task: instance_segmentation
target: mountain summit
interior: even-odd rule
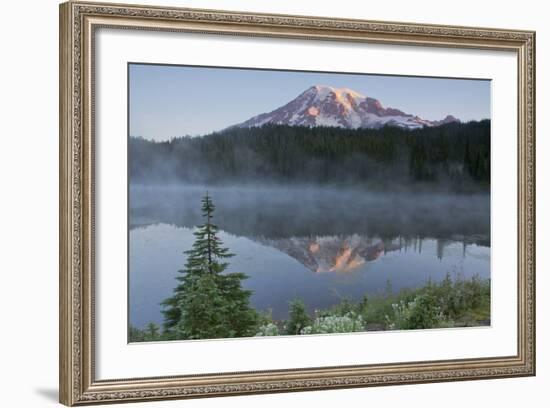
[[[242,123],[235,126],[240,127],[257,127],[266,124],[279,124],[295,126],[327,126],[353,129],[362,128],[377,128],[387,125],[411,129],[419,128],[425,126],[436,126],[452,122],[460,122],[450,114],[440,121],[430,121],[394,108],[384,107],[379,100],[365,96],[348,88],[338,88],[322,85],[317,85],[309,88],[294,99],[286,104],[270,112],[257,115]]]

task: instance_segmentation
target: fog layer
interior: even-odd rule
[[[349,188],[320,188],[312,186],[286,187],[261,187],[241,186],[223,187],[201,186],[130,186],[130,228],[157,223],[166,223],[184,227],[191,227],[201,224],[200,199],[208,191],[216,205],[215,221],[221,229],[238,236],[280,238],[311,236],[363,234],[390,239],[398,237],[427,237],[460,240],[467,239],[488,244],[490,232],[490,195],[481,193],[468,195],[443,193],[368,192]]]

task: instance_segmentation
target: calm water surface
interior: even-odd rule
[[[216,206],[215,221],[220,228],[220,238],[235,255],[230,261],[228,272],[244,272],[250,277],[243,284],[254,292],[251,299],[254,308],[271,311],[275,319],[287,318],[289,300],[302,298],[310,310],[326,308],[346,298],[358,300],[364,295],[417,287],[425,284],[427,280],[440,281],[449,273],[453,277],[490,277],[490,195],[461,195],[417,193],[373,193],[354,189],[296,188],[208,187]],[[129,295],[130,301],[130,324],[141,328],[149,322],[163,323],[160,302],[171,294],[176,282],[175,278],[186,262],[184,251],[192,247],[194,227],[201,223],[200,200],[207,188],[186,186],[156,187],[133,186],[130,190]]]

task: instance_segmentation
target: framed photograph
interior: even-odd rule
[[[535,375],[535,32],[142,6],[70,2],[60,5],[60,402],[73,405],[524,376]]]

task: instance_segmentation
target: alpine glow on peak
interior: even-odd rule
[[[347,88],[336,88],[324,85],[316,85],[310,87],[288,103],[270,112],[259,114],[235,126],[238,127],[256,127],[268,124],[277,124],[295,126],[306,126],[310,127],[321,126],[339,127],[352,129],[363,128],[379,128],[387,125],[411,129],[420,128],[424,126],[437,126],[447,123],[460,121],[452,115],[447,115],[444,119],[436,121],[427,120],[415,115],[406,113],[398,109],[383,106],[379,100],[366,96]]]

